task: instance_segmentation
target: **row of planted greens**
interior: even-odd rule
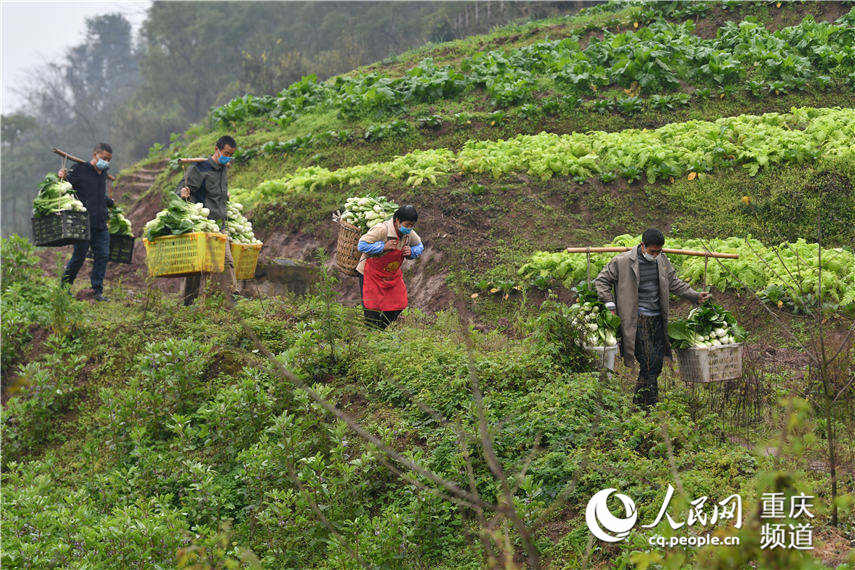
[[[820,258],[818,245],[801,240],[773,245],[765,245],[756,239],[733,237],[722,239],[681,239],[668,237],[665,248],[736,253],[739,259],[709,259],[706,270],[707,284],[720,290],[747,288],[757,292],[765,300],[797,312],[804,312],[817,304]],[[536,252],[518,270],[518,277],[522,282],[542,288],[557,286],[572,288],[580,281],[586,279],[587,269],[586,255],[566,252],[541,252]],[[823,301],[847,311],[855,311],[855,252],[842,248],[823,248],[821,256]],[[670,255],[669,258],[681,278],[693,284],[703,284],[705,265],[704,256]],[[591,278],[615,256],[611,253],[593,253],[591,257]],[[634,247],[641,242],[640,236],[620,235],[609,244],[596,245]]]
[[[450,174],[490,175],[496,179],[523,174],[546,180],[556,176],[571,177],[579,183],[594,177],[607,182],[619,177],[632,181],[645,177],[648,182],[684,175],[692,177],[718,169],[744,166],[752,176],[762,167],[777,164],[824,160],[855,164],[855,108],[793,108],[790,113],[771,113],[720,118],[714,121],[695,120],[665,125],[656,129],[629,129],[617,132],[596,131],[561,135],[543,132],[536,135],[519,135],[507,140],[468,141],[457,154],[448,149],[417,150],[386,162],[369,163],[333,170],[317,166],[302,168],[289,177],[262,182],[254,190],[241,190],[242,200],[252,203],[281,195],[316,190],[335,185],[356,186],[370,179],[391,179],[412,187],[437,183]]]
[[[304,77],[275,96],[243,96],[211,111],[214,121],[228,126],[259,116],[285,126],[303,114],[334,109],[342,118],[375,117],[404,112],[408,106],[457,98],[476,90],[483,90],[499,109],[537,101],[547,95],[559,93],[597,100],[601,91],[624,88],[640,95],[711,90],[722,94],[744,88],[755,95],[855,84],[855,9],[833,22],[817,22],[809,15],[798,25],[771,31],[756,21],[725,22],[712,39],[695,34],[693,21],[674,23],[663,20],[674,15],[652,4],[639,12],[641,21],[657,20],[650,25],[618,33],[605,31],[602,38],[593,37],[584,43],[578,35],[535,43],[514,49],[480,52],[463,60],[458,67],[437,65],[427,58],[398,78],[374,73],[336,77],[321,83],[313,76]]]

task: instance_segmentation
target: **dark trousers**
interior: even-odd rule
[[[66,265],[60,282],[71,285],[75,279],[86,258],[87,252],[91,246],[94,258],[90,279],[93,291],[98,294],[103,292],[103,283],[109,256],[110,240],[110,232],[106,229],[90,229],[90,240],[77,242],[74,247],[72,256]]]
[[[363,302],[363,309],[365,322],[367,326],[383,330],[392,322],[396,320],[402,311],[403,310],[385,311],[378,311],[366,309]],[[364,278],[363,274],[358,274],[360,289],[361,298],[363,294]]]
[[[635,356],[639,366],[639,372],[633,401],[635,405],[649,406],[658,402],[658,377],[662,370],[665,347],[665,333],[663,320],[661,316],[649,316],[639,315],[636,333],[635,346]]]

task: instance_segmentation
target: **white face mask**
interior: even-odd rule
[[[656,260],[658,256],[655,256],[649,255],[643,248],[642,255],[648,262],[652,262]]]

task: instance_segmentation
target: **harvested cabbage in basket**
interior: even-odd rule
[[[83,204],[75,195],[71,184],[65,180],[61,180],[54,174],[48,174],[39,186],[39,192],[34,200],[33,207],[33,213],[34,217],[41,217],[56,214],[62,211],[86,212],[86,209]]]

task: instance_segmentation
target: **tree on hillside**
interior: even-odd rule
[[[20,92],[24,97],[27,114],[17,113],[3,119],[3,153],[2,170],[3,206],[2,234],[17,233],[29,236],[32,202],[38,183],[45,173],[57,170],[59,163],[57,157],[50,152],[51,147],[58,146],[84,157],[89,155],[94,144],[102,140],[112,140],[114,133],[114,115],[137,86],[139,76],[132,42],[131,25],[122,15],[106,14],[87,19],[85,37],[81,43],[68,49],[63,58],[31,70],[26,85]],[[129,158],[118,150],[116,158],[117,165]]]
[[[152,5],[141,30],[143,97],[149,101],[159,101],[176,104],[187,121],[192,121],[204,116],[217,99],[217,95],[224,84],[232,80],[239,65],[239,46],[248,32],[247,6],[218,2],[158,2]]]
[[[86,41],[70,49],[66,56],[66,62],[62,70],[65,82],[80,118],[91,124],[100,124],[99,117],[110,117],[135,89],[139,78],[138,62],[133,52],[131,26],[125,18],[118,14],[108,14],[87,19]],[[109,125],[104,126],[109,133]]]

